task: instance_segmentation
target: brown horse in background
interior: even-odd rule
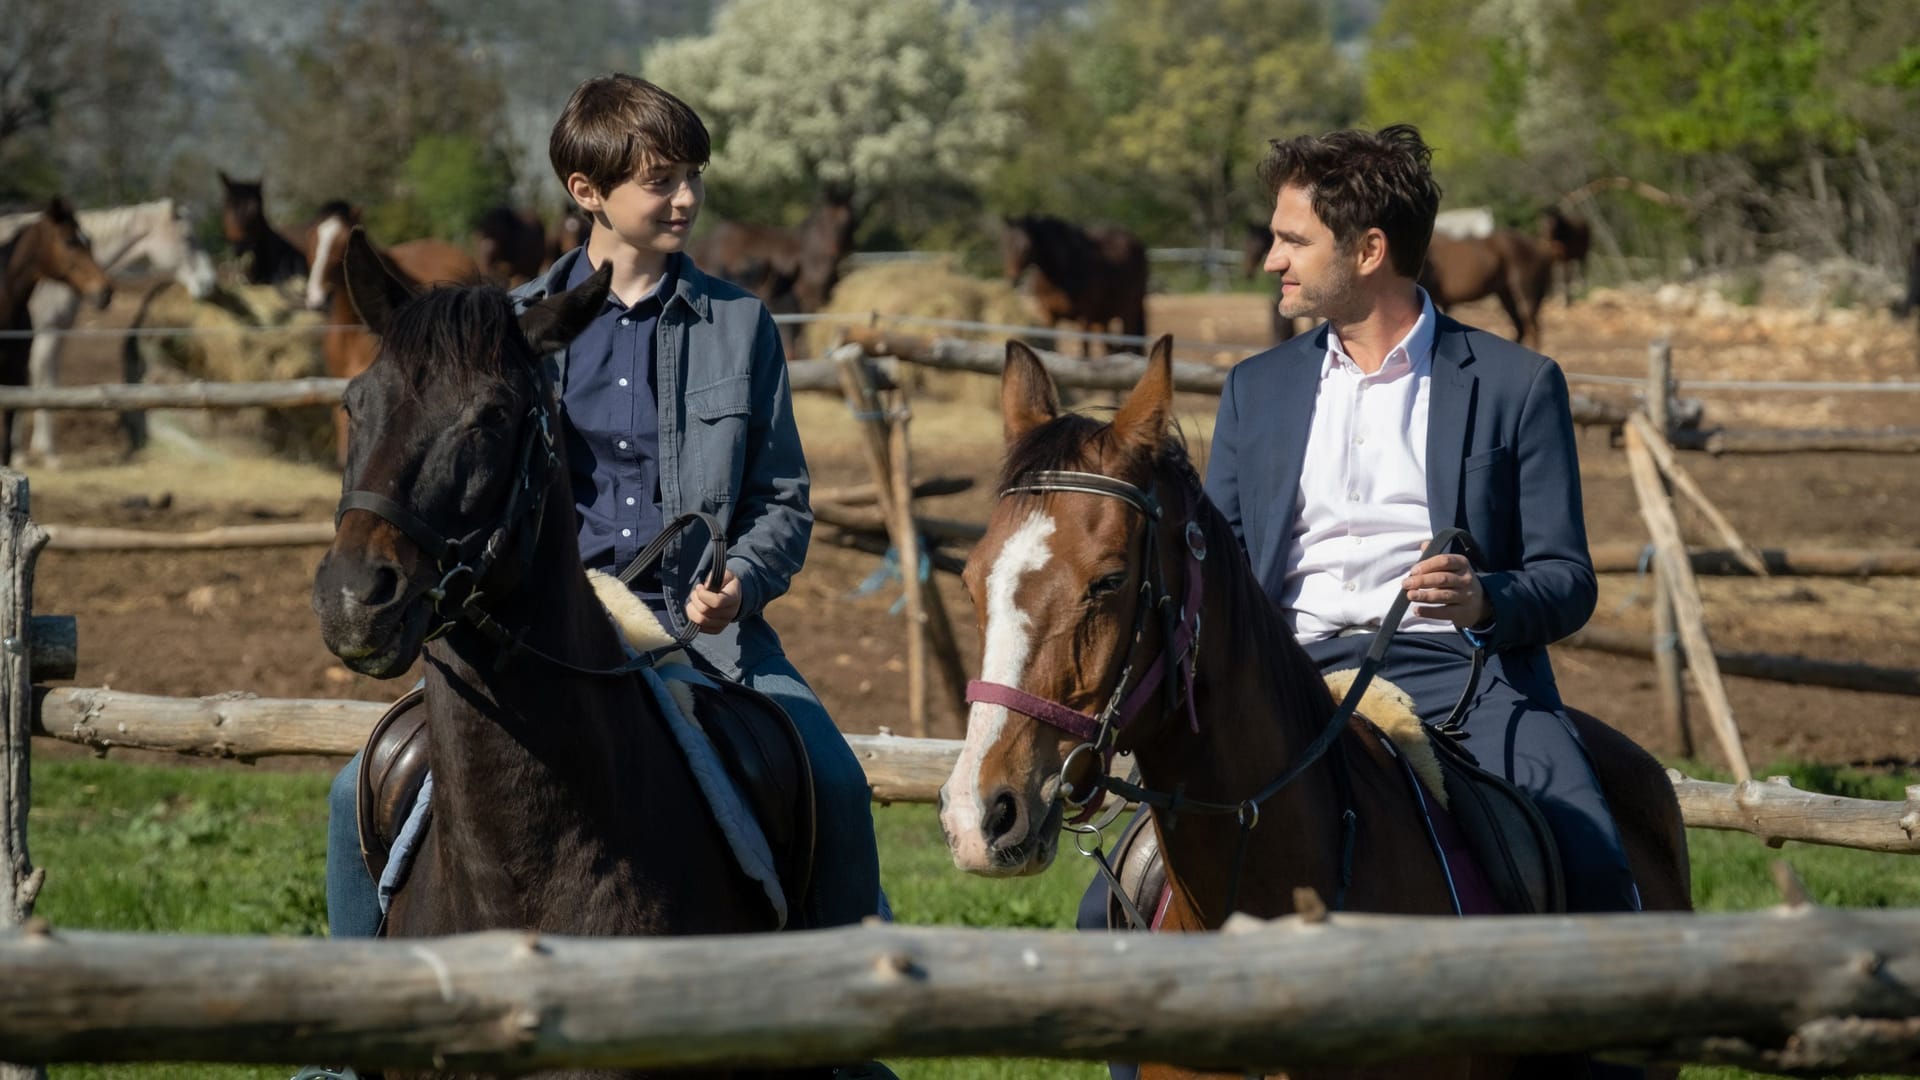
[[[593,225],[591,217],[576,205],[570,202],[552,227],[546,232],[544,266],[549,266],[568,251],[584,245],[590,236]]]
[[[582,568],[565,449],[542,357],[575,337],[602,310],[612,271],[532,306],[516,320],[509,296],[494,287],[436,289],[417,296],[357,230],[342,238],[344,291],[382,342],[377,360],[348,387],[352,416],[338,530],[313,579],[313,603],[326,646],[354,670],[380,679],[401,676],[423,655],[433,821],[388,912],[387,934],[408,939],[499,928],[568,935],[642,936],[770,931],[777,918],[764,893],[738,866],[653,695],[635,675],[594,674],[622,666],[626,655]],[[539,1072],[553,1078],[687,1076],[690,1071],[568,1069]],[[513,640],[511,647],[480,629],[482,613]],[[447,553],[445,536],[472,539]]]
[[[33,328],[29,302],[37,285],[44,280],[61,282],[104,309],[111,302],[112,290],[108,277],[92,255],[90,244],[71,206],[61,197],[52,198],[44,212],[0,247],[0,327],[10,332],[30,332]],[[0,337],[0,386],[28,386],[31,337]],[[14,410],[0,411],[0,465],[11,464]]]
[[[721,221],[694,241],[688,252],[701,269],[757,294],[775,314],[810,313],[824,309],[840,276],[841,263],[851,251],[858,222],[850,191],[829,187],[799,226],[792,229]],[[782,336],[791,357],[795,338],[790,328],[782,326]]]
[[[1153,347],[1146,372],[1109,422],[1060,411],[1057,390],[1040,361],[1024,345],[1010,344],[1001,392],[1007,454],[994,511],[962,575],[975,607],[982,642],[980,684],[1013,693],[973,697],[965,743],[940,796],[941,824],[959,869],[1000,877],[1040,873],[1054,860],[1068,794],[1092,794],[1097,758],[1086,737],[1027,714],[1078,711],[1089,722],[1131,674],[1114,745],[1133,754],[1141,788],[1191,800],[1174,822],[1154,819],[1172,891],[1166,930],[1218,930],[1226,920],[1238,864],[1237,910],[1267,919],[1292,914],[1302,888],[1357,911],[1442,915],[1454,912],[1450,886],[1427,840],[1421,810],[1398,762],[1357,722],[1341,727],[1332,748],[1260,805],[1254,826],[1243,832],[1240,815],[1208,811],[1246,801],[1295,766],[1337,712],[1321,674],[1257,579],[1229,523],[1210,503],[1174,429],[1170,338]],[[1684,831],[1676,796],[1659,763],[1616,731],[1581,713],[1572,713],[1620,826],[1646,910],[1686,910],[1691,906]],[[1459,1058],[1382,1068],[1289,1073],[1293,1077],[1510,1077],[1520,1063],[1486,1058]],[[1183,700],[1144,682],[1152,670],[1177,681],[1184,666],[1192,678]],[[1352,833],[1342,828],[1346,806],[1358,814]],[[1186,1075],[1149,1066],[1141,1076]]]
[[[476,220],[470,243],[474,260],[488,282],[512,288],[533,279],[546,264],[547,237],[545,227],[537,215],[505,206],[497,206],[484,211]]]
[[[1552,282],[1553,257],[1533,238],[1512,229],[1500,229],[1485,238],[1457,238],[1434,234],[1419,281],[1442,312],[1454,305],[1493,295],[1514,323],[1516,340],[1537,350],[1540,340],[1539,313]]]
[[[1586,219],[1555,206],[1545,210],[1540,214],[1539,227],[1540,239],[1553,262],[1560,267],[1561,283],[1565,304],[1570,307],[1573,299],[1574,278],[1577,274],[1584,288],[1585,282],[1585,268],[1591,246],[1591,225]]]
[[[235,181],[222,171],[218,173],[223,189],[223,229],[226,239],[236,253],[248,257],[247,276],[251,284],[275,284],[307,275],[308,261],[300,247],[270,225],[264,212],[263,181]]]
[[[342,200],[328,202],[304,232],[305,257],[310,266],[305,296],[308,309],[328,312],[328,327],[323,343],[326,373],[333,378],[353,378],[370,367],[377,353],[377,340],[365,330],[346,289],[344,260],[348,235],[359,223],[360,212]],[[393,271],[416,288],[439,284],[478,284],[481,280],[480,269],[466,250],[436,239],[420,239],[397,244],[378,253]],[[334,407],[337,458],[344,466],[347,452],[347,417],[342,407]]]
[[[1034,269],[1032,292],[1051,328],[1069,320],[1088,333],[1106,333],[1115,318],[1122,322],[1121,334],[1144,336],[1146,329],[1145,302],[1149,268],[1145,246],[1134,233],[1116,226],[1097,226],[1087,229],[1045,214],[1004,219],[1001,240],[1004,272],[1009,283],[1016,283],[1028,266]],[[1082,338],[1082,356],[1092,356],[1093,341]]]
[[[1267,223],[1251,223],[1246,224],[1243,242],[1243,276],[1251,280],[1264,270],[1264,265],[1274,239]],[[1269,311],[1271,327],[1271,344],[1277,345],[1290,339],[1296,332],[1294,319],[1279,313],[1282,289],[1276,278],[1274,295]]]

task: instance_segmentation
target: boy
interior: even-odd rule
[[[812,896],[796,899],[813,927],[853,923],[882,907],[868,786],[861,766],[761,615],[801,567],[810,535],[809,480],[791,407],[784,355],[773,319],[757,297],[700,271],[684,252],[704,196],[702,174],[711,151],[708,131],[689,105],[644,79],[618,74],[590,79],[575,90],[553,128],[548,151],[557,176],[594,225],[585,245],[561,256],[546,274],[513,292],[520,308],[584,281],[605,264],[613,267],[611,291],[601,316],[564,351],[549,358],[562,399],[582,558],[588,566],[618,573],[677,515],[697,510],[715,516],[728,536],[723,587],[711,592],[696,575],[705,537],[691,534],[633,586],[663,618],[671,604],[702,631],[691,645],[698,663],[777,700],[799,727],[811,760],[817,793],[817,859]],[[334,781],[327,881],[332,936],[373,936],[380,920],[374,885],[360,861],[354,812],[355,761]]]

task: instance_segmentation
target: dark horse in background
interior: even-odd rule
[[[304,276],[308,269],[308,262],[300,247],[270,225],[264,211],[263,180],[236,181],[222,171],[219,176],[223,189],[223,229],[225,237],[235,252],[248,258],[247,277],[251,284],[276,284]]]
[[[566,252],[586,243],[593,227],[591,218],[576,205],[570,202],[546,234],[544,264],[549,266]]]
[[[408,938],[507,928],[552,934],[614,936],[752,932],[774,929],[775,915],[763,892],[739,869],[651,693],[633,674],[609,675],[627,657],[582,568],[556,398],[542,358],[570,341],[600,312],[610,283],[610,269],[515,316],[508,295],[489,286],[440,288],[418,295],[356,230],[343,238],[345,289],[381,345],[376,361],[345,392],[352,416],[338,530],[314,578],[313,602],[326,646],[353,670],[379,678],[400,677],[423,654],[433,822],[388,913],[388,934]],[[500,641],[477,627],[480,610],[511,638],[553,659],[518,649],[505,664]],[[539,1073],[550,1077],[637,1077],[638,1071],[570,1070]],[[445,537],[469,538],[448,557]],[[373,510],[355,497],[379,495]]]
[[[1549,256],[1559,268],[1565,305],[1572,306],[1574,278],[1579,277],[1581,285],[1585,286],[1585,269],[1591,246],[1591,224],[1584,218],[1554,205],[1541,212],[1539,223],[1539,236]]]
[[[495,206],[481,213],[476,220],[470,242],[473,258],[487,282],[511,288],[532,280],[548,264],[546,228],[537,215],[505,206]]]
[[[1148,262],[1145,246],[1133,232],[1114,226],[1081,227],[1051,215],[1028,215],[1004,219],[1001,240],[1004,272],[1009,283],[1016,283],[1028,266],[1034,270],[1032,292],[1050,328],[1068,320],[1088,333],[1106,333],[1115,319],[1121,322],[1120,333],[1144,337],[1146,330],[1145,300],[1148,280]],[[1082,356],[1092,356],[1093,341],[1082,338]]]
[[[1243,242],[1242,275],[1251,280],[1263,271],[1266,258],[1272,247],[1273,239],[1269,225],[1263,222],[1251,223],[1246,224]],[[1280,313],[1281,287],[1277,278],[1269,312],[1271,321],[1271,343],[1276,345],[1290,339],[1296,332],[1294,319]]]
[[[1256,578],[1230,523],[1210,502],[1173,426],[1171,341],[1163,337],[1152,349],[1145,374],[1108,422],[1062,410],[1051,376],[1025,345],[1010,344],[1001,390],[1007,450],[999,499],[963,573],[983,642],[978,686],[1003,692],[973,699],[965,742],[940,796],[942,826],[957,868],[995,878],[1037,874],[1052,864],[1071,793],[1091,794],[1098,753],[1086,753],[1102,702],[1119,703],[1114,746],[1133,755],[1143,789],[1180,794],[1189,809],[1153,818],[1171,889],[1163,930],[1219,930],[1231,909],[1267,919],[1295,913],[1301,889],[1355,911],[1452,915],[1452,888],[1427,839],[1424,814],[1397,759],[1354,717],[1334,728],[1335,749],[1316,760],[1304,756],[1338,714],[1326,682]],[[1578,711],[1570,712],[1616,815],[1646,910],[1688,910],[1691,905],[1684,829],[1676,796],[1659,763],[1618,731]],[[1291,1079],[1352,1077],[1492,1080],[1525,1075],[1523,1063],[1486,1057],[1461,1057],[1372,1068],[1288,1072]],[[1244,801],[1265,790],[1271,795],[1244,830]],[[1165,1066],[1146,1066],[1141,1078],[1191,1075]],[[1191,678],[1182,697],[1152,679]],[[1343,806],[1355,812],[1353,832],[1343,830]],[[1269,785],[1286,774],[1296,779],[1276,792]]]
[[[1540,310],[1552,284],[1553,257],[1539,241],[1515,229],[1499,229],[1488,237],[1458,238],[1434,234],[1419,281],[1442,312],[1455,305],[1494,295],[1515,325],[1515,339],[1531,348],[1540,348]]]
[[[340,199],[327,203],[303,234],[304,258],[311,263],[304,300],[310,310],[327,312],[328,328],[322,344],[327,375],[338,378],[352,378],[371,366],[378,349],[374,337],[365,330],[345,287],[345,258],[348,235],[360,223],[359,211]],[[455,245],[435,239],[420,239],[393,245],[378,254],[391,269],[416,288],[438,284],[478,284],[481,279],[479,269],[468,253]],[[347,450],[347,420],[342,407],[334,407],[337,458],[344,466]]]
[[[830,186],[799,226],[788,228],[720,221],[694,241],[688,252],[701,269],[757,294],[774,314],[812,313],[824,309],[839,278],[842,261],[851,253],[858,221],[850,191]],[[793,356],[795,336],[790,327],[782,327],[782,335],[789,357]]]
[[[93,257],[87,236],[81,229],[75,212],[64,199],[56,197],[50,201],[43,213],[0,248],[0,328],[12,332],[30,332],[33,327],[29,302],[37,284],[44,280],[59,281],[104,309],[111,300],[112,291],[108,276]],[[30,336],[0,338],[0,386],[26,386],[29,381]],[[14,411],[0,411],[0,465],[11,464]]]

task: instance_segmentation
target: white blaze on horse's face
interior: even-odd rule
[[[1010,711],[1002,705],[975,703],[970,708],[965,745],[942,792],[942,825],[958,869],[985,874],[1009,874],[1045,868],[1044,860],[1037,866],[1008,864],[1004,854],[996,858],[995,849],[1010,846],[988,837],[989,804],[1006,793],[1023,806],[1029,793],[1008,791],[1010,777],[988,776],[988,761],[1007,733]],[[1057,529],[1053,518],[1036,510],[1014,530],[999,550],[986,577],[983,650],[981,680],[1020,687],[1031,657],[1033,620],[1018,604],[1021,581],[1046,567],[1051,558],[1049,539]],[[1006,838],[1028,853],[1052,852],[1049,843],[1032,843],[1025,830]],[[1022,816],[1026,831],[1040,826],[1029,813]]]
[[[341,219],[336,216],[330,216],[316,225],[315,249],[311,265],[305,298],[309,310],[323,310],[327,305],[330,294],[326,284],[327,270],[335,247],[342,242],[346,229]]]

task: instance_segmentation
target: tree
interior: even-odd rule
[[[692,103],[715,134],[715,178],[721,186],[807,198],[818,185],[845,185],[868,206],[891,192],[974,186],[1016,137],[1014,45],[1004,25],[978,19],[969,8],[931,0],[738,0],[719,11],[710,34],[660,45],[644,58],[645,75]]]

